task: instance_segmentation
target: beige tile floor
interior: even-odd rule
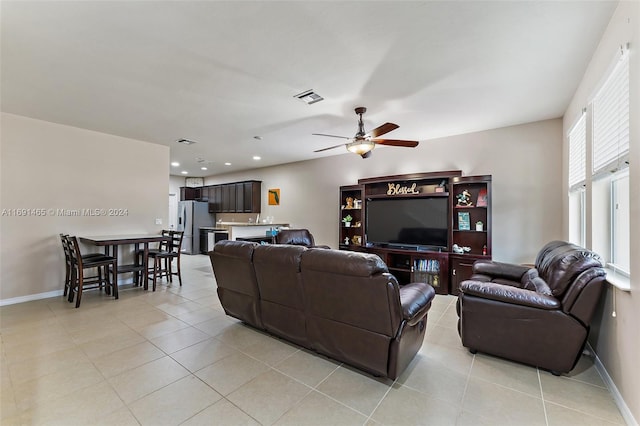
[[[137,288],[123,289],[117,302],[95,291],[85,293],[80,309],[75,309],[61,297],[0,307],[1,355],[1,425],[259,425],[600,425],[625,423],[591,360],[585,356],[569,376],[555,377],[547,372],[480,354],[474,356],[461,346],[456,330],[455,297],[437,296],[431,309],[424,345],[408,369],[395,381],[379,379],[250,328],[224,315],[218,300],[208,256],[183,256],[183,287],[163,282],[155,293]]]

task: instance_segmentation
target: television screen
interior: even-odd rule
[[[435,248],[448,248],[448,197],[434,197],[432,198],[418,198],[368,199],[366,206],[366,234],[367,242],[375,245],[420,246],[431,246]]]

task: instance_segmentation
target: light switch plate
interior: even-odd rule
[[[158,225],[162,225],[162,219],[158,218],[155,219],[155,224]]]

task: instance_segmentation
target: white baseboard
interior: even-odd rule
[[[57,290],[48,292],[16,297],[7,299],[0,299],[0,306],[4,306],[9,305],[21,303],[48,298],[62,296],[63,294],[63,290]]]
[[[10,305],[32,301],[55,297],[63,296],[63,289],[53,291],[35,294],[23,296],[16,297],[7,299],[0,299],[0,306]],[[120,286],[126,284],[133,284],[133,278],[127,278],[125,279],[118,279],[118,285]]]
[[[608,373],[605,367],[589,343],[587,343],[588,350],[594,355],[594,364],[604,381],[621,413],[622,417],[629,426],[639,426],[638,422],[637,422],[616,386],[614,382]]]

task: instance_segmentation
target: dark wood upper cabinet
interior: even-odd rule
[[[241,182],[235,184],[236,201],[235,206],[235,211],[238,212],[244,212],[244,184]]]
[[[208,198],[209,206],[209,212],[214,213],[220,212],[229,213],[260,213],[261,207],[261,181],[246,181],[216,185],[205,187]]]
[[[180,187],[180,201],[185,201],[194,200],[199,201],[202,197],[202,187]]]

